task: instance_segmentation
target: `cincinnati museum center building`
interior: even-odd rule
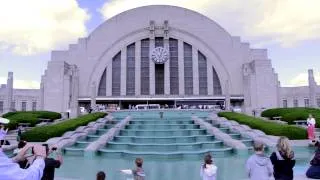
[[[40,109],[60,112],[71,111],[71,116],[76,116],[80,106],[86,107],[101,104],[108,106],[114,104],[122,108],[127,108],[132,105],[143,104],[156,104],[174,106],[220,105],[228,109],[236,106],[241,108],[243,112],[250,113],[254,110],[274,107],[293,106],[316,106],[320,104],[320,89],[314,81],[312,70],[309,70],[309,85],[302,87],[281,88],[278,77],[273,68],[266,49],[257,49],[251,48],[249,43],[241,41],[240,37],[231,35],[217,23],[205,16],[191,10],[172,6],[156,5],[136,8],[119,14],[106,21],[98,27],[87,38],[80,38],[76,44],[70,44],[68,50],[51,52],[51,59],[41,80],[41,87],[37,90],[20,90],[12,88],[13,75],[9,72],[8,83],[0,88],[0,111],[4,112],[10,109],[25,110]]]

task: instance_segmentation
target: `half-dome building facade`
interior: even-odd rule
[[[70,44],[68,51],[52,51],[52,56],[47,69],[42,78],[40,103],[43,109],[61,112],[71,108],[71,112],[77,113],[79,104],[118,104],[123,107],[140,103],[150,103],[174,105],[195,104],[212,105],[223,103],[227,108],[232,104],[244,107],[246,112],[256,108],[278,107],[278,79],[265,49],[252,49],[248,43],[241,42],[240,38],[232,36],[212,20],[196,12],[179,7],[156,5],[137,8],[122,13],[113,17],[102,24],[87,37],[79,39],[78,44]]]

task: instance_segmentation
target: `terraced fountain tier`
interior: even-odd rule
[[[65,147],[63,150],[64,153],[68,155],[82,155],[84,152],[84,150],[89,144],[90,143],[96,140],[101,136],[104,134],[115,125],[115,122],[113,121],[111,122],[107,122],[104,126],[103,128],[98,129],[94,132],[90,133],[86,136],[77,140],[72,146]]]
[[[185,117],[173,117],[162,119],[159,117],[148,117],[140,116],[139,118],[135,118],[131,120],[129,125],[124,129],[120,131],[119,135],[115,137],[112,141],[108,143],[97,152],[101,155],[107,157],[120,158],[127,157],[131,158],[139,156],[145,158],[168,158],[172,159],[185,158],[189,158],[193,157],[198,158],[209,152],[215,156],[225,156],[232,153],[233,149],[224,145],[222,141],[216,140],[214,136],[207,134],[206,130],[202,129],[191,120],[191,116]]]
[[[240,140],[250,149],[254,148],[253,147],[253,140],[247,137],[243,137],[241,134],[231,131],[229,128],[221,126],[222,125],[217,125],[212,125],[219,129],[223,132],[229,135],[234,139]],[[211,123],[212,123],[212,121],[206,118],[204,118],[206,122]]]

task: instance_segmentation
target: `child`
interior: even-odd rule
[[[213,163],[212,158],[210,154],[207,154],[204,159],[204,163],[202,167],[201,166],[200,175],[201,176],[203,180],[216,180],[216,176],[217,168]]]
[[[143,159],[141,158],[136,158],[135,162],[136,166],[136,169],[134,170],[132,170],[134,176],[134,180],[144,180],[145,175],[144,171],[142,167],[143,163]]]
[[[144,180],[146,175],[145,175],[144,171],[142,167],[143,163],[143,159],[141,158],[136,158],[135,162],[136,166],[137,167],[133,170],[121,170],[121,172],[125,174],[132,175],[134,176],[134,180]]]
[[[103,171],[99,171],[96,176],[96,180],[105,180],[106,176],[104,172]]]
[[[258,142],[254,142],[254,148],[255,154],[254,154],[247,160],[246,167],[247,172],[250,179],[251,180],[268,180],[272,177],[273,173],[273,166],[270,159],[266,156],[264,154],[264,146],[262,143]]]

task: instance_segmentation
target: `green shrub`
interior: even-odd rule
[[[307,137],[307,131],[304,129],[296,126],[280,124],[266,121],[264,121],[261,119],[246,115],[237,113],[229,112],[221,112],[217,114],[221,117],[224,117],[230,120],[234,120],[240,123],[240,124],[244,124],[247,125],[253,129],[257,129],[262,131],[269,135],[280,136],[285,136],[289,138],[290,139],[306,139]]]
[[[103,113],[92,113],[94,114],[90,114],[78,117],[73,119],[67,120],[58,124],[51,125],[39,127],[36,127],[22,134],[22,139],[31,142],[43,142],[49,139],[54,137],[58,137],[62,136],[65,132],[75,130],[77,127],[86,125],[90,122],[95,121],[100,118],[104,117],[107,114]]]
[[[10,120],[10,123],[6,126],[11,130],[16,128],[19,123],[30,123],[30,126],[34,126],[39,122],[39,118],[46,119],[50,119],[52,120],[61,118],[61,114],[59,113],[47,111],[19,111],[17,112],[10,112],[3,115],[2,117],[6,118]]]
[[[273,117],[280,116],[282,117],[282,121],[285,121],[289,123],[290,124],[295,124],[294,121],[297,120],[305,120],[308,118],[309,114],[312,114],[316,120],[316,126],[319,127],[320,127],[320,109],[312,108],[306,108],[299,107],[295,108],[281,108],[269,109],[262,112],[261,116],[270,118],[271,119]]]

